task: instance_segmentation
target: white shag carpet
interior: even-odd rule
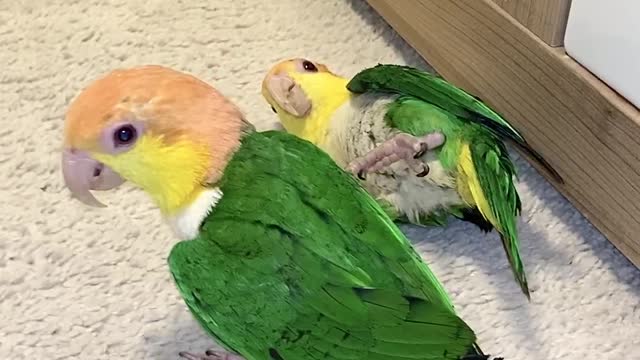
[[[2,210],[0,217],[0,359],[137,359],[174,360],[179,350],[201,351],[212,344],[193,320],[175,290],[165,262],[174,238],[146,196],[128,186],[110,194],[98,194],[110,206],[104,210],[87,208],[71,199],[63,186],[59,166],[62,120],[67,103],[91,80],[115,67],[157,63],[188,71],[208,81],[239,103],[250,118],[264,130],[277,120],[259,94],[260,82],[265,71],[275,62],[286,57],[305,56],[328,64],[334,71],[347,75],[380,62],[405,63],[425,68],[427,64],[362,1],[260,0],[150,0],[86,1],[72,0],[30,1],[0,0],[0,191]],[[563,198],[523,161],[518,160],[522,178],[519,186],[524,206],[520,227],[523,256],[533,292],[533,302],[527,303],[513,280],[496,234],[485,236],[472,225],[456,222],[445,229],[422,230],[405,228],[451,294],[463,318],[476,330],[483,350],[504,356],[507,360],[640,359],[640,273]]]

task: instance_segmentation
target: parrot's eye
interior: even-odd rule
[[[105,151],[113,154],[127,151],[138,139],[144,132],[144,124],[138,121],[128,121],[116,123],[104,129],[101,138],[102,145]]]
[[[135,141],[137,136],[137,130],[131,125],[124,125],[118,128],[117,128],[114,134],[114,141],[117,146],[128,145]]]
[[[271,110],[275,113],[277,113],[277,110],[272,106],[271,105]]]
[[[316,66],[311,62],[307,60],[304,60],[302,63],[303,67],[306,71],[315,72],[319,71],[318,70]]]

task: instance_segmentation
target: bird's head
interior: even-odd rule
[[[262,95],[277,115],[287,131],[303,138],[316,142],[311,137],[321,130],[326,127],[332,113],[349,98],[349,93],[346,87],[348,80],[331,72],[327,66],[302,58],[297,58],[282,61],[272,67],[264,78],[262,84]]]
[[[93,206],[103,206],[92,194],[90,190],[108,190],[128,181],[140,187],[152,197],[164,213],[172,213],[189,204],[208,185],[220,179],[228,160],[240,143],[241,133],[251,127],[237,108],[214,88],[190,75],[160,66],[144,66],[135,68],[116,70],[93,82],[81,92],[69,107],[65,120],[62,166],[65,184],[80,201]]]

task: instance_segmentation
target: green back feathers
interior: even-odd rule
[[[521,134],[502,117],[477,98],[436,75],[407,66],[379,64],[379,65],[362,71],[353,77],[346,87],[353,93],[380,92],[407,95],[421,100],[445,110],[460,119],[478,124],[488,129],[504,140],[511,140],[519,147],[543,165],[554,177],[558,182],[563,182],[562,178],[546,161],[541,155],[531,148]]]
[[[283,132],[267,132],[248,135],[228,166],[219,185],[224,195],[205,222],[197,239],[176,244],[168,261],[181,294],[196,317],[209,333],[249,360],[294,359],[348,359],[359,360],[458,359],[467,352],[476,353],[473,332],[455,313],[444,289],[401,232],[351,176],[343,171],[323,152],[310,143]]]

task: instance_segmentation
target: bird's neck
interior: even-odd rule
[[[348,80],[336,77],[332,84],[328,84],[326,88],[331,90],[318,91],[318,94],[309,94],[313,102],[312,108],[309,114],[304,118],[299,118],[291,116],[285,116],[281,118],[282,124],[288,132],[315,144],[319,144],[323,143],[327,135],[327,131],[330,126],[332,117],[336,110],[349,101],[352,95],[346,87]]]
[[[241,144],[241,139],[248,134],[255,132],[255,128],[248,122],[243,122],[236,130],[230,131],[224,137],[221,131],[209,141],[204,142],[205,146],[186,142],[172,145],[169,150],[164,151],[161,159],[156,159],[156,175],[162,174],[162,176],[151,176],[148,182],[143,187],[152,196],[162,212],[166,216],[172,216],[183,211],[199,201],[200,197],[204,194],[208,194],[211,187],[215,186],[221,178],[229,161]]]
[[[213,210],[224,194],[218,187],[212,188],[204,188],[200,189],[190,203],[179,210],[171,214],[164,216],[174,232],[181,240],[192,240],[198,236],[202,223]]]

